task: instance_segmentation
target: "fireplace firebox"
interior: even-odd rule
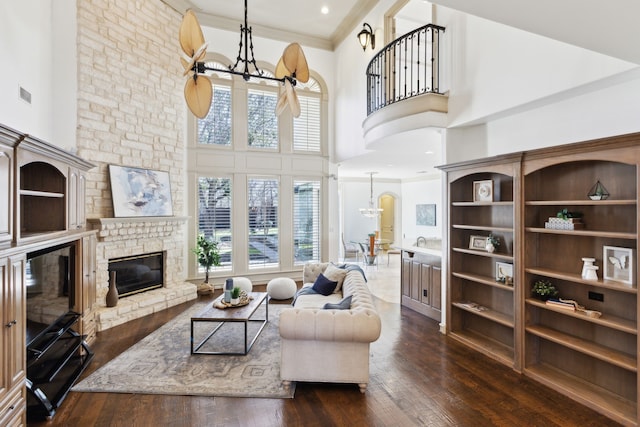
[[[164,283],[164,252],[157,252],[146,254],[110,259],[108,265],[109,273],[115,272],[116,287],[120,298],[154,289],[163,287]]]

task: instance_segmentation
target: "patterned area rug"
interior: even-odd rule
[[[151,394],[281,398],[294,398],[295,382],[288,391],[282,387],[280,376],[280,339],[278,331],[279,313],[284,305],[269,305],[269,321],[249,352],[247,356],[207,355],[190,355],[190,318],[206,307],[205,302],[193,306],[145,338],[74,386],[71,391],[86,392],[105,392]],[[206,351],[237,351],[244,348],[243,333],[244,324],[228,322],[219,329],[201,350]],[[211,323],[196,323],[195,341],[199,342],[217,324]],[[250,322],[248,334],[250,342],[261,322]],[[253,318],[264,319],[263,309],[259,308]]]

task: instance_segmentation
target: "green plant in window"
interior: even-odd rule
[[[197,247],[192,249],[192,253],[196,254],[199,265],[205,268],[205,276],[204,283],[209,283],[209,273],[211,266],[220,266],[220,255],[217,242],[206,238],[204,234],[199,234],[197,240]]]

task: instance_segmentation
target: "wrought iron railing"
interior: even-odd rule
[[[367,115],[398,101],[426,93],[440,93],[440,76],[439,59],[441,34],[445,31],[444,27],[428,24],[404,35],[385,46],[370,62],[367,68]]]

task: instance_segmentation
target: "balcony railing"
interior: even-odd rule
[[[383,107],[402,100],[426,93],[440,93],[440,82],[439,57],[441,33],[444,33],[446,28],[432,24],[427,24],[393,41],[383,48],[370,62],[367,68],[367,116]]]

